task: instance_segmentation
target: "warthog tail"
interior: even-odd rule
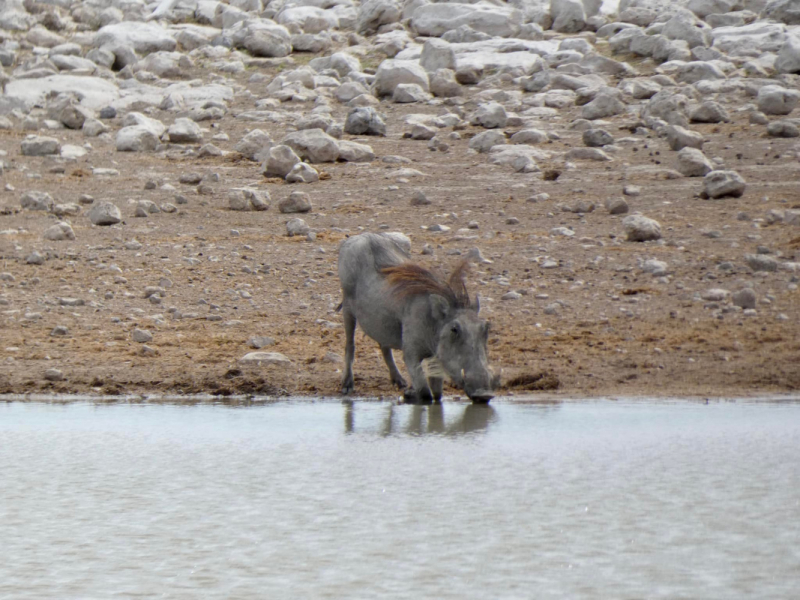
[[[335,308],[335,312],[339,312],[341,311],[343,306],[343,302],[340,302],[338,306]]]

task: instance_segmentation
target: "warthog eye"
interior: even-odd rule
[[[457,337],[460,333],[460,327],[457,323],[453,323],[450,327],[450,332],[453,337]]]

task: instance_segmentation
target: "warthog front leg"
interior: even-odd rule
[[[347,306],[343,306],[343,317],[346,343],[345,350],[345,363],[341,386],[341,393],[346,395],[353,391],[354,387],[353,366],[355,347],[355,339],[356,319]]]
[[[407,384],[405,380],[400,373],[396,365],[391,348],[383,346],[381,346],[381,351],[385,362],[390,372],[390,379],[393,385],[401,389],[405,388]]]
[[[404,361],[412,381],[412,386],[404,391],[404,399],[409,402],[431,402],[434,397],[428,385],[428,380],[423,370],[420,357],[416,355],[412,349],[404,348]]]

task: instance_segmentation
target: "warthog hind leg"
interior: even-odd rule
[[[346,395],[354,390],[353,364],[355,348],[355,339],[356,319],[348,307],[343,306],[343,317],[346,341],[345,352],[345,362],[341,386],[341,393]]]

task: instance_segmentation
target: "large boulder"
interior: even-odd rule
[[[266,158],[262,166],[262,172],[265,177],[279,177],[284,178],[291,171],[295,164],[300,163],[300,157],[296,154],[292,148],[286,145],[279,145],[269,148]]]
[[[586,14],[584,5],[581,0],[551,0],[550,5],[550,13],[553,19],[552,30],[562,33],[576,33],[582,31],[586,26]]]
[[[338,141],[320,129],[308,129],[292,133],[285,137],[281,143],[291,148],[302,159],[306,159],[312,163],[335,162],[339,156]]]
[[[775,69],[780,73],[800,73],[800,30],[794,28],[791,32],[787,33],[785,41],[778,54],[775,64]]]
[[[269,134],[260,129],[255,129],[243,137],[241,141],[234,146],[234,150],[238,152],[248,159],[254,161],[261,161],[265,159],[269,150],[273,144],[272,140]]]
[[[87,214],[87,216],[94,225],[103,226],[107,226],[116,224],[122,222],[121,212],[117,206],[110,202],[100,202],[94,204]]]
[[[776,85],[766,85],[759,89],[757,97],[758,109],[762,112],[768,115],[789,115],[797,105],[800,100],[800,92],[794,89],[789,89]]]
[[[411,20],[411,27],[419,36],[440,37],[446,32],[457,29],[465,25],[478,32],[482,32],[491,36],[512,37],[517,34],[523,21],[522,14],[512,7],[502,6],[480,2],[472,4],[450,3],[441,3],[423,4],[414,10]]]
[[[383,117],[373,107],[358,107],[351,110],[346,119],[344,126],[344,132],[353,135],[373,135],[384,136],[386,133],[386,125]]]
[[[23,194],[20,199],[20,204],[23,209],[35,211],[51,211],[55,204],[51,195],[45,192],[33,191],[28,191]]]
[[[784,25],[766,22],[758,22],[747,25],[720,27],[713,29],[711,33],[713,40],[713,48],[732,56],[756,56],[768,52],[777,52],[783,47],[786,36]]]
[[[231,39],[234,47],[247,49],[254,57],[285,57],[292,52],[291,37],[286,28],[268,19],[253,19],[237,24],[232,28]]]
[[[119,23],[107,25],[99,30],[93,38],[92,45],[98,48],[106,47],[112,49],[123,46],[132,47],[135,52],[143,55],[160,51],[172,52],[176,49],[177,43],[171,33],[156,23],[147,23],[132,21],[126,21]]]
[[[366,35],[374,35],[381,26],[395,23],[399,21],[401,17],[401,11],[400,4],[395,0],[367,0],[360,5],[356,26],[356,30],[359,34]]]
[[[60,153],[61,146],[58,140],[54,138],[43,136],[39,136],[31,135],[21,142],[21,153],[26,156],[44,156]]]
[[[339,20],[334,12],[314,6],[290,6],[279,13],[276,19],[277,23],[285,26],[291,24],[295,24],[304,32],[310,34],[315,34],[339,27]]]
[[[170,142],[180,144],[194,144],[202,142],[203,136],[201,128],[193,120],[186,118],[178,118],[168,128],[167,133]]]
[[[782,22],[788,25],[800,25],[800,0],[771,0],[765,7],[761,14],[761,19],[770,19]]]
[[[174,78],[185,77],[190,69],[194,66],[193,63],[189,57],[179,52],[169,52],[159,51],[150,54],[136,64],[133,68],[135,72],[146,71],[164,78]]]
[[[376,73],[374,83],[375,96],[383,96],[392,95],[397,85],[405,83],[418,84],[425,91],[429,91],[429,80],[428,75],[424,68],[420,66],[418,62],[409,60],[384,60],[380,65]]]
[[[434,73],[439,69],[450,69],[455,71],[456,67],[456,58],[455,53],[451,46],[448,42],[434,38],[426,40],[420,56],[420,64],[424,69],[430,73]]]
[[[744,180],[737,172],[730,170],[716,170],[708,173],[703,179],[704,193],[710,198],[714,199],[728,196],[733,197],[742,197],[746,188],[746,184]]]

